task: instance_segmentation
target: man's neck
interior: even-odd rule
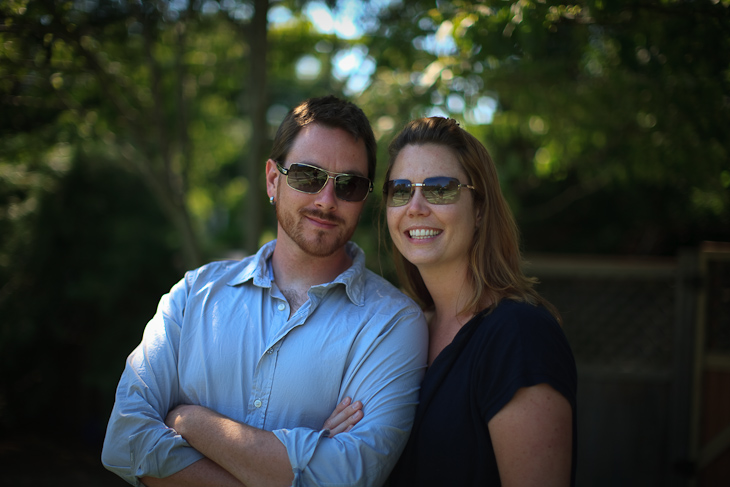
[[[278,241],[271,257],[275,283],[284,292],[304,294],[313,286],[330,282],[352,265],[352,260],[343,247],[330,256],[324,257],[318,257],[307,254],[297,247],[296,249],[287,248]]]

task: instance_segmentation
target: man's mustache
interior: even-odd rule
[[[304,209],[300,211],[302,215],[315,218],[321,220],[335,224],[343,224],[344,220],[341,218],[326,212],[319,210]]]

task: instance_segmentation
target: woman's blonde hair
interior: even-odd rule
[[[414,120],[408,123],[388,146],[389,160],[385,181],[389,180],[394,163],[401,150],[408,145],[436,144],[450,148],[456,155],[458,162],[469,178],[468,184],[474,185],[474,209],[479,223],[474,234],[469,256],[468,275],[473,293],[462,311],[479,312],[490,301],[495,307],[501,299],[510,299],[544,306],[560,321],[559,313],[552,304],[540,296],[534,288],[538,280],[524,275],[522,268],[523,260],[521,255],[519,231],[510,208],[502,194],[495,166],[486,148],[473,136],[460,127],[456,120],[439,117],[432,117]],[[407,261],[392,243],[392,250],[396,271],[404,289],[426,309],[433,308],[433,300],[416,266]],[[381,206],[385,214],[385,197]]]

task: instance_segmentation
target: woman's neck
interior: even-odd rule
[[[473,287],[469,279],[466,266],[450,266],[445,268],[418,268],[424,283],[434,303],[434,311],[431,322],[435,324],[451,321],[459,315],[473,294]]]
[[[473,288],[469,279],[466,267],[456,268],[452,267],[447,269],[419,269],[421,275],[434,303],[433,312],[428,315],[429,337],[429,355],[428,360],[429,366],[439,353],[451,342],[458,332],[474,315],[473,310],[463,311],[473,292]]]

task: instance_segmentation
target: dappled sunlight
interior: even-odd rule
[[[40,437],[92,442],[94,452],[102,436],[119,372],[159,299],[186,271],[216,256],[270,242],[276,235],[275,208],[269,205],[263,172],[275,131],[291,107],[307,97],[330,93],[353,100],[368,116],[379,144],[375,192],[368,198],[354,239],[368,254],[368,266],[390,278],[395,275],[376,222],[388,144],[409,119],[425,116],[452,117],[488,147],[528,252],[637,255],[682,261],[684,250],[701,248],[705,240],[730,241],[729,34],[730,2],[587,2],[577,5],[538,1],[505,2],[408,0],[269,2],[268,19],[256,15],[253,2],[238,0],[127,2],[0,1],[0,232],[0,354],[6,358],[8,388],[0,391],[3,429],[36,424],[45,407],[69,391],[85,400],[64,408],[64,432],[33,425]],[[694,273],[661,285],[672,296],[674,285],[703,285]],[[57,367],[70,354],[81,367]],[[576,285],[563,297],[568,303],[583,286]],[[656,478],[636,485],[657,485]],[[566,270],[562,259],[554,272]]]
[[[318,79],[322,71],[322,64],[320,60],[314,56],[310,55],[305,55],[298,60],[295,67],[297,78],[301,80],[313,80]]]

